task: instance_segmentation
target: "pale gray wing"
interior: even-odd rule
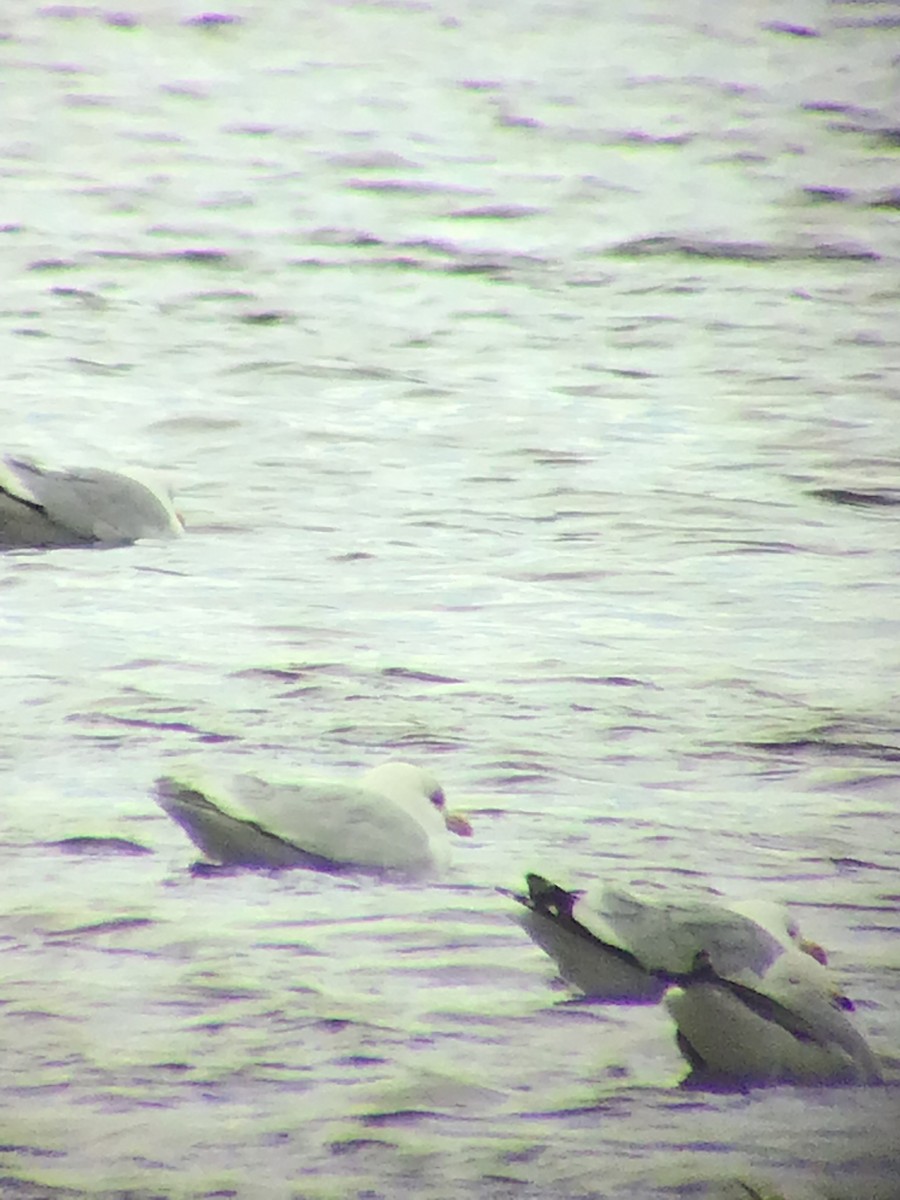
[[[725,981],[690,984],[670,989],[664,1001],[678,1027],[678,1045],[695,1070],[745,1083],[797,1082],[810,1084],[847,1083],[877,1083],[881,1077],[880,1067],[866,1044],[840,1012],[824,1010],[824,996],[812,1008],[774,1001],[766,995]]]
[[[83,538],[52,521],[39,506],[32,506],[0,488],[0,549],[33,548],[52,548],[88,544],[91,539]]]
[[[121,473],[95,468],[67,471],[45,469],[25,459],[6,458],[6,467],[19,483],[21,495],[29,497],[31,505],[39,507],[50,522],[81,539],[109,542],[130,541],[149,536],[172,536],[181,532],[181,523],[166,493],[149,482]]]
[[[849,1020],[841,998],[822,986],[822,980],[788,965],[793,954],[804,958],[803,951],[787,951],[755,988],[724,979],[689,984],[669,990],[665,1001],[678,1026],[683,1049],[695,1067],[694,1052],[705,1066],[727,1074],[762,1081],[787,1080],[876,1083],[882,1079],[880,1065],[860,1033]]]
[[[158,781],[155,796],[163,808],[181,825],[200,848],[219,861],[245,865],[341,865],[386,869],[421,870],[434,865],[429,836],[406,811],[392,804],[387,797],[360,786],[327,781],[275,782],[249,773],[214,782],[187,774]]]
[[[182,827],[197,847],[209,858],[216,862],[234,866],[283,868],[288,867],[308,867],[329,869],[333,864],[320,859],[249,819],[233,816],[201,791],[172,777],[163,777],[156,781],[154,792],[155,799],[169,816]]]
[[[434,865],[434,851],[429,829],[422,825],[404,806],[396,804],[387,795],[362,785],[329,781],[278,781],[247,774],[233,779],[233,794],[241,807],[267,828],[274,830],[310,852],[336,862],[381,869],[426,869]]]
[[[783,942],[753,920],[726,907],[704,902],[661,903],[645,900],[617,888],[605,887],[598,905],[599,913],[621,941],[648,970],[664,972],[674,976],[687,974],[696,969],[700,958],[706,961],[716,974],[726,979],[743,976],[748,970],[761,979],[785,950]]]
[[[847,1053],[869,1079],[880,1079],[880,1068],[868,1045],[847,1014],[854,1007],[835,987],[828,969],[816,960],[798,948],[789,948],[770,968],[760,986],[761,991],[783,1008],[787,1009],[812,1029],[815,1039],[822,1044],[833,1044]]]

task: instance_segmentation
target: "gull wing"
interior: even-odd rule
[[[237,865],[308,866],[322,867],[353,866],[374,869],[427,870],[435,864],[429,833],[406,811],[382,794],[359,785],[323,781],[277,782],[252,774],[240,774],[223,783],[196,782],[188,776],[168,777],[156,782],[156,799],[203,851],[219,861]]]
[[[647,970],[675,977],[691,974],[701,956],[716,975],[724,979],[743,979],[748,971],[755,978],[762,978],[787,950],[783,941],[754,920],[727,907],[703,901],[670,903],[646,900],[614,887],[605,886],[596,901],[598,921],[611,929],[620,943],[629,949]]]
[[[35,512],[39,512],[54,526],[76,540],[112,542],[131,541],[148,536],[178,536],[182,531],[182,524],[165,489],[144,473],[127,474],[95,468],[76,470],[52,470],[25,459],[7,457],[4,461],[0,484],[8,496]]]
[[[519,915],[519,922],[530,938],[555,961],[561,977],[591,998],[616,1003],[658,1002],[667,984],[647,972],[632,954],[619,943],[612,932],[597,919],[597,915],[576,892],[569,892],[539,876],[531,874],[525,877],[529,891],[527,896],[510,893],[525,909]]]

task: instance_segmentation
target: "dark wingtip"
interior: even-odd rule
[[[578,893],[568,891],[537,874],[530,873],[525,876],[528,889],[530,902],[535,911],[546,913],[549,915],[571,917],[574,905],[578,897]]]
[[[553,885],[543,877],[535,873],[526,873],[525,879],[529,894],[532,899],[540,895]]]

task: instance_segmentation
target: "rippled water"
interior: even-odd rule
[[[165,465],[175,481],[190,537],[105,552],[12,553],[0,560],[3,784],[1,1176],[4,1196],[560,1198],[675,1196],[896,1197],[898,1067],[900,397],[897,5],[881,3],[706,5],[340,3],[203,9],[151,1],[129,9],[8,4],[0,21],[0,62],[10,82],[1,140],[3,445],[60,463]],[[792,900],[807,932],[825,945],[888,1079],[885,1088],[713,1095],[678,1088],[684,1072],[664,1010],[578,1004],[517,926],[496,886],[516,886],[530,868],[574,887],[597,875]],[[478,828],[448,878],[427,887],[303,873],[192,878],[193,850],[147,795],[168,759],[192,755],[350,773],[393,755],[429,763]],[[57,844],[72,837],[123,839],[93,847]]]

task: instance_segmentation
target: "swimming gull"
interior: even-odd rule
[[[70,469],[49,469],[23,457],[6,456],[0,459],[0,549],[67,547],[128,544],[144,537],[178,537],[183,531],[183,524],[173,505],[171,494],[151,474],[135,469],[122,472],[96,468]]]
[[[666,1007],[676,1023],[678,1047],[699,1076],[743,1083],[874,1083],[882,1076],[873,1054],[847,1015],[854,1005],[835,988],[820,946],[802,939],[798,926],[784,906],[761,900],[721,903],[705,899],[640,896],[617,887],[598,885],[584,894],[568,891],[536,875],[527,876],[528,895],[515,896],[526,909],[520,920],[531,938],[557,962],[561,975],[588,995],[608,1001],[651,1002],[663,996]]]
[[[473,829],[464,817],[447,809],[443,789],[430,772],[405,762],[386,762],[368,771],[356,783],[323,779],[275,779],[245,772],[221,781],[200,776],[194,767],[156,780],[155,799],[209,858],[220,864],[255,867],[305,867],[332,871],[348,867],[422,875],[438,871],[449,863],[449,832],[468,837]]]

